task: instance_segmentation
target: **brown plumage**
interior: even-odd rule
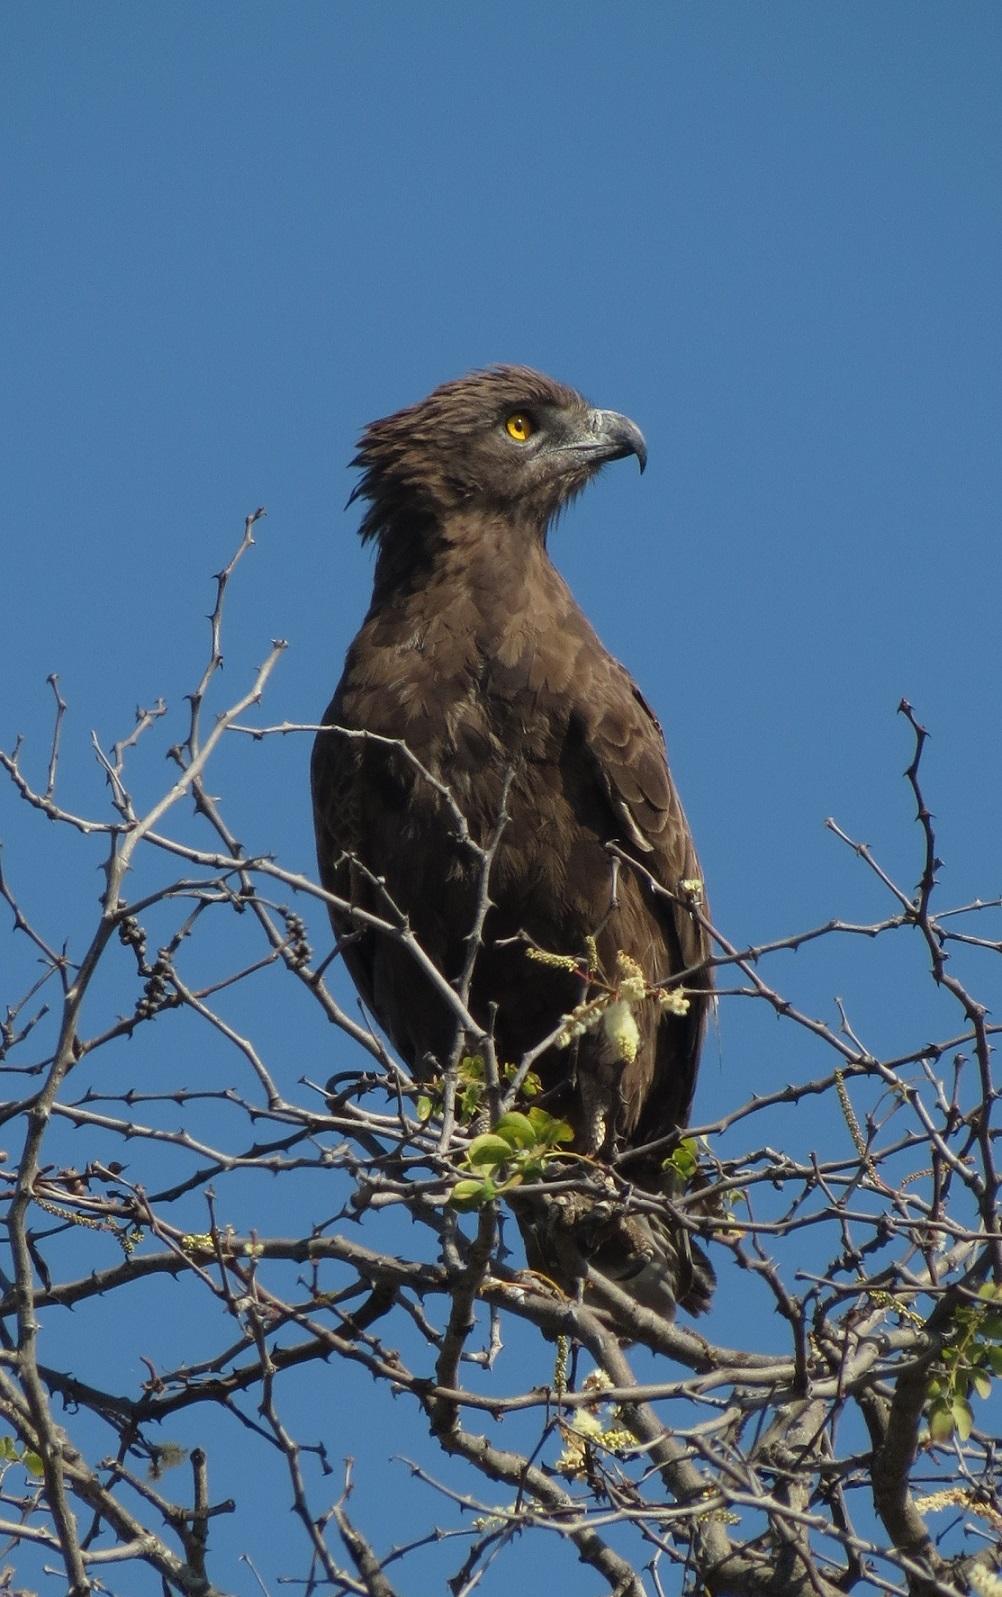
[[[470,1009],[480,1026],[493,1029],[500,1061],[516,1061],[551,1032],[584,996],[579,978],[527,959],[526,937],[546,951],[580,957],[594,935],[603,969],[611,976],[620,950],[633,956],[652,985],[699,966],[708,954],[704,936],[689,910],[653,893],[642,874],[622,867],[615,899],[609,843],[617,843],[671,892],[701,874],[686,819],[670,776],[660,726],[625,669],[605,650],[546,553],[547,531],[555,516],[607,460],[647,454],[641,433],[625,416],[593,409],[575,392],[526,367],[497,367],[445,384],[421,403],[369,426],[353,463],[364,473],[352,497],[367,501],[361,536],[378,544],[373,598],[324,722],[401,741],[432,777],[447,785],[475,840],[486,845],[497,828],[507,783],[507,813],[490,876],[490,907],[471,988]],[[353,905],[386,915],[388,897],[406,915],[424,950],[452,982],[461,975],[477,904],[479,869],[441,795],[397,749],[324,731],[315,740],[312,775],[321,881]],[[633,1008],[640,1034],[635,1060],[625,1061],[600,1025],[567,1049],[549,1048],[538,1064],[549,1106],[575,1127],[575,1149],[601,1164],[619,1150],[677,1134],[688,1120],[708,999],[707,978],[696,974],[688,1016],[672,1015],[652,997]],[[668,1313],[674,1296],[694,1309],[706,1305],[708,1271],[669,1224],[630,1214],[608,1196],[597,1202],[585,1197],[523,1204],[518,1212],[531,1263],[568,1287],[590,1264],[631,1288],[637,1300]],[[458,1046],[453,1018],[401,946],[335,912],[333,922],[358,990],[411,1068],[424,1078],[446,1066]],[[623,1172],[652,1195],[662,1191],[664,1147]]]

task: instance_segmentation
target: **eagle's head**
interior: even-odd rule
[[[440,385],[422,402],[373,423],[364,431],[353,464],[365,473],[351,497],[370,501],[360,530],[362,538],[383,537],[405,522],[412,529],[415,521],[434,522],[465,508],[537,525],[542,535],[554,516],[606,462],[635,454],[643,471],[647,447],[638,426],[618,412],[593,408],[578,393],[529,367],[495,366]]]

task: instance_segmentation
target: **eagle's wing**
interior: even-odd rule
[[[619,663],[607,658],[608,676],[615,678],[616,692],[594,692],[584,708],[584,745],[593,763],[595,774],[621,827],[615,841],[636,858],[669,893],[679,895],[682,882],[700,881],[700,868],[688,822],[670,774],[662,728],[645,699]],[[705,937],[687,909],[660,899],[665,927],[677,951],[670,970],[649,973],[653,980],[699,964],[706,957]]]
[[[374,681],[363,693],[341,684],[324,716],[325,726],[348,729],[318,733],[310,771],[321,885],[354,908],[375,914],[395,925],[408,918],[426,957],[449,979],[456,977],[466,945],[462,936],[473,920],[475,897],[452,867],[469,852],[457,849],[450,810],[413,762],[423,756],[432,764],[427,746],[414,750],[407,735],[407,717],[401,706],[406,687],[387,674],[380,676],[378,659],[371,659]],[[456,1032],[454,1016],[429,983],[419,977],[412,955],[396,940],[364,927],[347,910],[329,909],[346,966],[360,994],[404,1059],[420,1074],[426,1057],[447,1058]]]
[[[701,968],[709,954],[708,940],[684,884],[702,879],[691,833],[668,767],[664,739],[659,722],[623,667],[603,650],[592,662],[594,677],[588,693],[577,701],[583,724],[582,746],[592,781],[601,789],[608,807],[610,831],[604,841],[616,843],[638,862],[639,871],[621,866],[618,909],[606,929],[603,951],[607,968],[620,948],[637,958],[649,983],[663,983],[684,970],[698,972],[685,984],[690,1006],[686,1016],[658,1012],[654,1005],[639,1018],[646,1045],[621,1074],[622,1128],[636,1146],[676,1133],[687,1121],[695,1085],[702,1037],[711,1000],[709,974]],[[646,873],[667,892],[658,893],[646,879]]]

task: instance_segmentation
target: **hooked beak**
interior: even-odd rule
[[[581,434],[572,441],[560,446],[561,451],[574,454],[578,458],[599,464],[633,455],[637,457],[641,473],[645,470],[647,458],[647,446],[643,435],[634,422],[627,417],[614,411],[593,409],[589,411]]]

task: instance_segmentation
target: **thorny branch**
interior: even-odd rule
[[[452,1009],[458,1042],[437,1110],[338,991],[322,891],[308,875],[246,850],[214,787],[241,746],[269,759],[310,724],[247,725],[283,649],[277,643],[243,695],[207,719],[221,668],[224,602],[262,511],[217,579],[208,648],[171,761],[177,776],[153,806],[138,808],[129,763],[170,719],[160,700],[108,751],[93,740],[110,803],[96,816],[60,791],[59,756],[73,713],[52,675],[55,715],[41,782],[31,779],[22,742],[0,757],[14,796],[103,855],[100,909],[68,948],[18,867],[0,876],[21,983],[0,1014],[0,1052],[11,1094],[1,1113],[14,1149],[0,1161],[11,1256],[0,1282],[0,1533],[17,1565],[35,1571],[58,1554],[73,1597],[102,1587],[104,1565],[145,1566],[164,1591],[208,1596],[227,1587],[232,1525],[243,1560],[317,1590],[385,1597],[442,1586],[466,1597],[521,1544],[533,1547],[535,1586],[566,1584],[568,1549],[609,1594],[828,1597],[855,1589],[914,1597],[956,1597],[1000,1556],[999,1455],[984,1400],[1002,1369],[1002,1291],[991,1023],[975,984],[1002,949],[996,898],[940,907],[935,825],[922,783],[927,731],[902,701],[914,744],[907,772],[921,841],[916,889],[902,888],[869,847],[828,824],[888,894],[888,914],[868,925],[841,919],[741,948],[709,924],[730,1054],[744,1046],[728,1014],[764,1006],[791,1040],[787,1082],[729,1102],[692,1132],[700,1171],[670,1205],[676,1223],[700,1232],[720,1278],[715,1311],[700,1327],[663,1322],[592,1271],[579,1302],[518,1267],[503,1209],[459,1217],[448,1202],[476,1128],[455,1089],[464,1050],[491,1051],[467,1008],[475,956],[488,931],[494,840],[476,846],[449,787],[396,747],[451,811],[457,842],[480,859],[481,889],[466,970],[456,987],[437,971],[388,896],[377,915],[337,906],[402,945]],[[771,974],[788,952],[821,948],[834,970],[843,941],[913,939],[925,975],[960,1013],[933,1041],[903,1020],[894,1054],[873,1053],[849,1002],[822,1020]],[[369,1407],[427,1453],[402,1480],[399,1465],[334,1465],[367,1441]],[[488,1063],[486,1110],[510,1108],[550,1037],[521,1060]],[[407,1493],[425,1531],[391,1546],[382,1504]],[[183,1503],[164,1492],[162,1475],[185,1455],[170,1427],[197,1435]],[[210,1496],[239,1435],[256,1468],[219,1502]],[[86,1326],[110,1302],[124,1356],[110,1363]],[[703,915],[682,885],[658,883],[626,849],[615,863]],[[657,1209],[629,1185],[631,1154],[610,1173],[621,1202]],[[303,1541],[259,1533],[291,1507]],[[810,1105],[824,1105],[836,1134],[811,1141]],[[201,833],[176,820],[190,798]]]

